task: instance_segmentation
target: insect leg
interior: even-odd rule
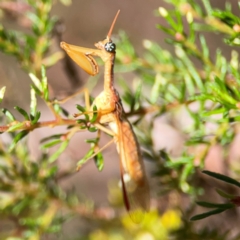
[[[90,99],[89,96],[89,92],[87,88],[82,88],[80,89],[76,92],[65,98],[58,100],[56,99],[51,102],[54,104],[63,104],[69,100],[83,92],[84,92],[85,98],[85,103],[89,105],[90,105],[89,100]]]

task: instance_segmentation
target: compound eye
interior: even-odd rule
[[[116,48],[116,45],[112,42],[107,42],[109,43],[106,43],[104,47],[107,52],[115,52]]]

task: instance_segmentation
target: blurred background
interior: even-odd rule
[[[164,34],[155,28],[157,23],[162,23],[163,19],[156,16],[156,11],[160,6],[164,7],[168,6],[164,1],[156,0],[143,1],[135,0],[128,1],[124,0],[120,1],[98,0],[93,1],[77,0],[73,0],[71,5],[67,7],[58,2],[53,6],[52,15],[58,16],[60,20],[57,31],[59,33],[54,37],[55,45],[55,49],[60,49],[59,42],[64,40],[68,43],[89,48],[94,48],[94,43],[105,38],[116,12],[120,9],[120,13],[113,31],[113,37],[118,34],[119,30],[124,30],[135,47],[137,54],[143,53],[143,40],[148,39],[156,42],[169,51],[173,51],[170,47],[164,40]],[[119,157],[113,144],[103,152],[105,163],[104,171],[99,172],[92,161],[88,162],[80,171],[63,180],[60,184],[68,191],[75,190],[80,193],[78,197],[90,199],[101,207],[108,206],[108,186],[111,181],[119,179]],[[0,86],[6,86],[7,90],[5,98],[2,104],[5,107],[10,109],[17,105],[25,109],[29,104],[29,77],[20,67],[17,62],[13,57],[0,53]],[[102,88],[103,78],[90,78],[76,65],[72,64],[77,74],[73,80],[69,78],[64,69],[63,61],[61,61],[48,70],[47,74],[51,88],[51,97],[61,99],[75,92],[86,84],[90,87],[92,96],[96,96]],[[181,152],[185,138],[175,129],[167,125],[163,117],[155,123],[154,139],[157,150],[164,148],[172,152],[177,156]],[[86,152],[89,146],[84,140],[95,136],[87,132],[83,132],[74,136],[67,150],[61,156],[58,162],[60,169],[64,170],[73,166]],[[39,146],[39,142],[42,138],[60,131],[64,131],[65,128],[44,128],[34,131],[29,138],[29,146],[31,150],[32,157],[37,160],[40,153]],[[209,49],[215,51],[217,41],[217,47],[221,48],[226,56],[230,56],[228,49],[224,44],[218,41],[218,36],[216,36],[206,34],[206,38],[210,44]],[[208,169],[216,169],[220,172],[224,172],[224,167],[219,160],[217,164],[214,160],[220,158],[219,149],[214,149],[210,158],[212,162],[208,165]],[[72,114],[76,111],[75,104],[78,103],[84,104],[81,94],[63,105]],[[2,23],[4,25],[14,29],[18,28],[14,16],[9,15]],[[42,116],[42,120],[49,120],[53,117],[46,106],[42,102],[41,106]],[[80,222],[71,222],[66,228],[71,232],[76,232]],[[226,1],[212,0],[211,5],[218,8],[223,9]],[[147,169],[150,185],[153,189],[154,183],[151,179],[151,171],[154,166],[147,163]],[[156,206],[161,202],[156,192],[151,191],[153,199],[157,202]],[[110,139],[108,136],[102,136],[101,145],[106,144]],[[130,74],[126,76],[126,82],[131,82],[134,76]],[[230,0],[234,10],[237,6],[237,0]],[[23,18],[18,20],[19,22],[26,20]]]
[[[94,43],[105,38],[116,13],[119,8],[121,12],[114,28],[113,35],[117,35],[120,29],[125,30],[139,53],[143,52],[143,39],[149,39],[154,40],[166,46],[163,36],[154,26],[160,21],[154,13],[160,5],[164,7],[165,3],[157,1],[150,1],[146,4],[136,1],[92,1],[73,1],[69,7],[65,7],[61,3],[57,2],[53,9],[52,14],[58,16],[61,22],[58,26],[64,31],[60,38],[68,43],[89,48],[95,48]],[[65,180],[62,184],[69,189],[73,188],[85,193],[87,197],[94,200],[98,204],[107,205],[107,185],[110,179],[119,179],[119,158],[116,152],[114,144],[113,144],[104,151],[105,165],[103,172],[99,172],[92,161],[85,165],[82,170],[71,178]],[[24,108],[29,105],[29,77],[20,67],[14,58],[0,53],[0,66],[1,76],[0,85],[8,87],[3,104],[7,108],[11,108],[17,104]],[[76,81],[72,82],[66,74],[64,70],[63,61],[48,70],[47,74],[51,88],[52,98],[61,99],[69,95],[82,87],[89,78],[77,65],[73,64],[77,74]],[[59,163],[62,168],[72,164],[71,159],[79,160],[84,155],[89,146],[83,139],[94,137],[89,133],[85,132],[74,136],[68,149],[61,157]],[[48,129],[38,129],[31,134],[29,142],[32,154],[37,160],[39,149],[39,141],[50,133],[57,133],[65,128]],[[78,102],[84,104],[81,94],[76,98],[66,103],[64,107],[74,114],[76,110],[75,106]],[[93,79],[93,85],[97,85],[92,91],[92,95],[95,96],[102,90],[103,79],[101,77],[96,84]],[[50,120],[52,117],[46,106],[42,103],[41,108],[43,120]],[[2,23],[12,28],[16,28],[16,24],[15,19],[10,16]],[[56,49],[59,48],[59,39],[54,39]],[[110,138],[103,136],[103,144],[108,142]],[[131,81],[134,76],[130,76],[126,81]],[[19,19],[20,22],[25,19]]]

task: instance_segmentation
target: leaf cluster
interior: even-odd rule
[[[239,46],[239,24],[240,18],[232,13],[231,5],[227,2],[225,10],[214,9],[208,0],[202,2],[202,6],[195,1],[177,1],[171,0],[166,1],[175,6],[173,10],[168,10],[161,7],[155,13],[166,20],[166,25],[160,24],[156,27],[167,34],[166,42],[173,47],[175,51],[168,51],[160,47],[158,43],[147,40],[142,41],[146,51],[143,57],[138,57],[126,35],[120,32],[120,52],[117,56],[118,63],[124,64],[126,71],[136,70],[136,78],[140,78],[145,91],[140,93],[139,109],[132,108],[135,91],[128,91],[123,99],[129,106],[130,111],[129,116],[136,114],[142,119],[147,113],[154,113],[149,123],[140,124],[139,138],[144,149],[144,156],[151,161],[157,162],[158,166],[155,175],[159,180],[162,192],[177,190],[195,197],[204,192],[197,184],[199,180],[198,168],[202,169],[205,164],[205,160],[213,146],[219,146],[224,150],[224,154],[227,158],[231,145],[238,133],[239,117],[239,94],[240,90],[239,73],[239,55],[233,46]],[[159,116],[165,116],[170,119],[169,124],[185,135],[185,146],[180,157],[174,157],[165,149],[157,153],[155,149],[152,134],[149,130],[154,131],[153,121],[157,121]],[[230,61],[218,47],[214,53],[210,46],[209,40],[205,35],[210,33],[222,36],[223,41],[231,54]],[[235,206],[231,203],[222,206],[208,204],[217,209],[211,214],[217,214]],[[187,112],[190,124],[181,124],[178,119],[183,111]],[[214,125],[213,129],[209,130],[209,124]],[[122,54],[125,48],[127,55]],[[204,217],[212,215],[207,213]],[[233,170],[229,164],[229,169]]]
[[[204,168],[206,158],[213,147],[220,146],[224,151],[224,156],[228,155],[231,144],[239,132],[238,128],[240,103],[239,58],[235,47],[239,47],[240,18],[233,14],[230,4],[226,4],[225,10],[213,9],[208,0],[202,0],[202,6],[192,0],[168,0],[169,10],[160,7],[156,12],[157,17],[165,19],[166,25],[158,24],[156,29],[166,34],[166,43],[170,45],[172,50],[168,51],[155,42],[147,39],[143,40],[144,54],[138,55],[128,37],[123,31],[119,31],[119,38],[115,41],[118,47],[115,70],[118,74],[121,96],[123,103],[127,110],[125,116],[134,118],[133,122],[134,128],[143,150],[143,156],[155,166],[153,174],[157,181],[156,193],[174,193],[179,197],[188,194],[191,209],[195,207],[195,199],[205,192],[201,185],[201,175],[198,170]],[[2,109],[1,119],[8,123],[4,126],[0,126],[0,133],[10,134],[11,144],[1,142],[0,155],[0,212],[7,218],[15,219],[16,231],[21,230],[20,239],[28,238],[39,239],[45,233],[58,231],[64,219],[58,214],[64,207],[73,214],[102,217],[96,212],[80,211],[73,203],[79,204],[76,197],[63,192],[58,185],[58,169],[52,165],[68,147],[70,141],[75,134],[82,131],[97,132],[95,138],[85,140],[91,145],[87,153],[77,164],[78,169],[90,159],[94,158],[98,170],[103,170],[104,160],[99,145],[100,133],[95,124],[98,118],[97,109],[94,105],[90,112],[85,106],[76,105],[76,113],[73,117],[61,105],[64,101],[50,99],[46,73],[46,69],[54,64],[63,57],[62,52],[48,53],[53,45],[54,27],[58,20],[51,16],[53,1],[48,0],[26,1],[20,2],[26,11],[24,15],[28,20],[28,25],[19,30],[7,29],[3,24],[0,28],[0,49],[5,53],[14,56],[31,78],[31,99],[29,109],[24,109],[16,105],[15,110],[21,115],[23,120],[19,120],[7,109]],[[195,239],[205,239],[209,238],[220,239],[227,239],[227,233],[220,236],[218,231],[209,231],[203,228],[200,234],[187,231],[192,228],[192,223],[181,220],[179,215],[173,217],[173,222],[160,220],[160,217],[151,212],[144,230],[156,238],[165,238],[171,234],[186,240],[189,236]],[[179,155],[174,155],[167,149],[156,149],[152,133],[159,117],[166,117],[168,124],[184,136],[184,146]],[[52,127],[66,125],[66,131],[42,139],[41,145],[44,152],[53,147],[57,147],[52,155],[43,155],[37,163],[32,160],[24,139],[30,132],[42,127]],[[194,216],[191,220],[199,220],[238,206],[238,198],[218,190],[220,196],[229,199],[227,203],[197,202],[200,206],[214,209],[206,213]],[[206,36],[206,32],[221,37],[231,53],[230,61],[220,49],[213,50],[209,48],[209,40]],[[48,121],[41,121],[41,113],[38,109],[38,98],[43,99],[55,118]],[[206,171],[204,173],[214,178],[239,187],[239,183],[231,177]],[[97,239],[102,235],[105,239],[113,233],[109,232],[105,233],[99,230],[88,238]],[[128,72],[134,73],[133,86],[126,84],[125,77]],[[170,203],[165,207],[177,213],[176,205]],[[2,102],[6,88],[0,87],[0,102]],[[122,218],[122,223],[126,229],[131,228],[131,224]],[[185,113],[189,123],[178,119]],[[161,221],[161,227],[151,228]],[[72,169],[63,175],[72,175]],[[185,219],[190,217],[191,213],[186,213]],[[159,235],[159,228],[165,237]],[[209,124],[213,125],[214,129],[209,129]],[[235,170],[228,166],[229,172]],[[177,209],[183,210],[178,203]]]

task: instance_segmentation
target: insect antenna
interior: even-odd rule
[[[114,27],[115,23],[120,12],[120,11],[119,9],[113,21],[109,31],[107,35],[107,37],[110,41],[111,37],[112,31]]]

